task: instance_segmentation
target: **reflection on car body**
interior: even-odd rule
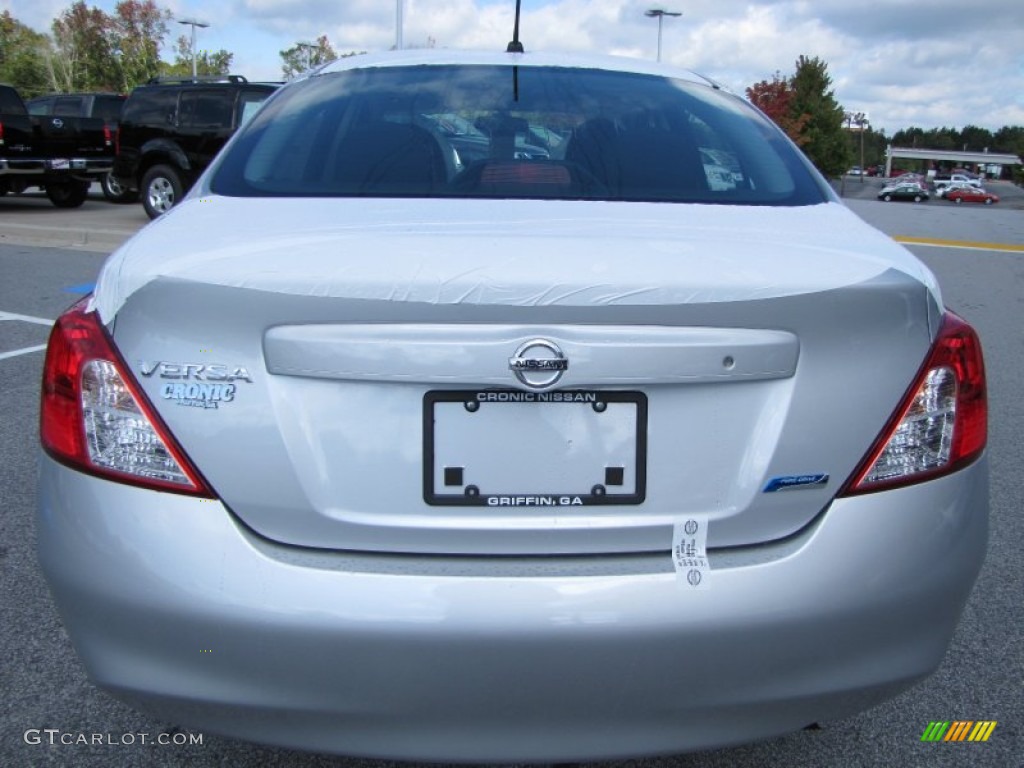
[[[987,532],[986,393],[981,347],[971,326],[943,308],[935,278],[913,255],[854,216],[782,131],[740,98],[684,70],[615,58],[418,50],[346,58],[280,88],[238,132],[181,204],[110,257],[92,298],[60,317],[50,340],[43,378],[38,553],[65,625],[93,681],[171,724],[308,750],[409,760],[563,762],[682,752],[765,738],[859,711],[910,687],[939,666],[984,557]]]

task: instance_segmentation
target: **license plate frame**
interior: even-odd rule
[[[431,506],[550,507],[642,504],[646,498],[648,404],[646,394],[636,391],[566,390],[538,392],[505,389],[437,390],[426,392],[423,399],[423,498]],[[461,452],[478,460],[485,453],[493,458],[488,471],[493,475],[495,466],[507,467],[508,478],[488,477],[486,483],[475,484],[469,461],[448,460]],[[564,449],[566,462],[573,451],[597,455],[573,459],[572,469],[576,484],[568,480],[565,487],[551,487],[553,473],[563,478],[562,468],[543,461],[558,462]],[[512,464],[539,464],[545,467],[535,489],[527,487],[530,481],[514,478],[530,470],[513,468]],[[486,436],[488,424],[499,424],[503,435],[491,435],[495,439],[505,438],[519,448],[491,442]],[[585,433],[591,438],[596,430],[599,440],[575,441],[570,436]],[[488,418],[471,427],[473,414],[484,413]],[[540,425],[546,437],[528,431]],[[594,482],[582,482],[581,476],[594,477]],[[494,408],[509,408],[500,417]],[[580,446],[580,441],[599,444]]]

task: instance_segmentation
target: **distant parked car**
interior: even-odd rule
[[[8,193],[19,194],[33,187],[41,188],[53,204],[60,208],[80,207],[85,201],[91,184],[102,180],[112,168],[114,148],[111,131],[100,117],[69,115],[31,114],[17,90],[12,86],[0,83],[0,196]]]
[[[954,190],[966,189],[971,190],[978,188],[968,182],[960,181],[956,182],[952,182],[946,185],[938,185],[935,189],[935,193],[937,197],[944,198],[948,195],[948,193]]]
[[[959,204],[963,202],[973,202],[982,203],[988,205],[999,202],[999,197],[982,189],[970,187],[959,189],[954,189],[945,193],[945,198],[950,201]]]
[[[861,176],[865,174],[860,166],[853,166],[847,173],[847,175],[854,176]]]
[[[949,187],[958,184],[966,185],[978,188],[982,186],[981,180],[977,177],[961,173],[955,173],[951,174],[942,174],[934,176],[933,183],[937,190],[945,187]]]
[[[929,198],[929,193],[918,182],[901,182],[901,183],[890,185],[883,188],[878,194],[878,198],[887,202],[895,200],[911,200],[915,202],[927,201]]]
[[[925,182],[925,177],[921,174],[910,172],[902,172],[897,175],[894,171],[893,183],[900,183],[913,182],[923,186]]]

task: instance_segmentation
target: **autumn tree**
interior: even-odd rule
[[[170,11],[159,8],[153,0],[122,0],[116,3],[113,14],[109,15],[96,7],[89,7],[81,0],[76,0],[53,21],[53,55],[48,57],[47,68],[52,90],[65,92],[79,90],[112,90],[125,92],[159,74],[161,43],[166,34]]]
[[[61,92],[80,90],[108,90],[116,84],[117,73],[109,39],[110,19],[101,9],[88,7],[80,0],[59,14],[52,23],[54,50],[47,58],[47,70],[52,89]]]
[[[806,142],[803,132],[810,118],[809,114],[793,114],[793,92],[788,79],[783,78],[777,70],[771,81],[763,80],[746,89],[746,95],[749,101],[757,107],[771,119],[796,143],[800,145]]]
[[[312,68],[339,58],[330,43],[326,35],[322,35],[313,43],[297,42],[293,47],[279,52],[282,62],[282,71],[284,79],[289,79]]]
[[[777,124],[795,143],[801,147],[815,165],[827,176],[838,176],[846,171],[854,154],[850,145],[849,134],[844,127],[844,111],[835,98],[825,62],[817,58],[802,56],[797,60],[795,74],[787,78],[777,71],[770,80],[763,80],[746,89],[747,98]]]
[[[46,59],[49,48],[49,42],[46,36],[32,30],[13,17],[8,10],[0,13],[0,81],[14,85],[23,96],[30,97],[41,94],[49,89],[49,82],[46,76]]]

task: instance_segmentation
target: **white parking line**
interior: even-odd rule
[[[0,311],[0,321],[21,321],[49,326],[53,326],[54,320],[18,314]]]
[[[46,344],[25,348],[4,353],[0,353],[0,360],[1,360],[45,350],[47,345]]]
[[[30,323],[47,326],[52,326],[54,321],[48,319],[14,313],[0,311],[0,322],[5,321],[17,321]],[[38,352],[46,349],[46,344],[18,349],[2,353],[0,353],[0,360],[3,360],[27,354]]]

